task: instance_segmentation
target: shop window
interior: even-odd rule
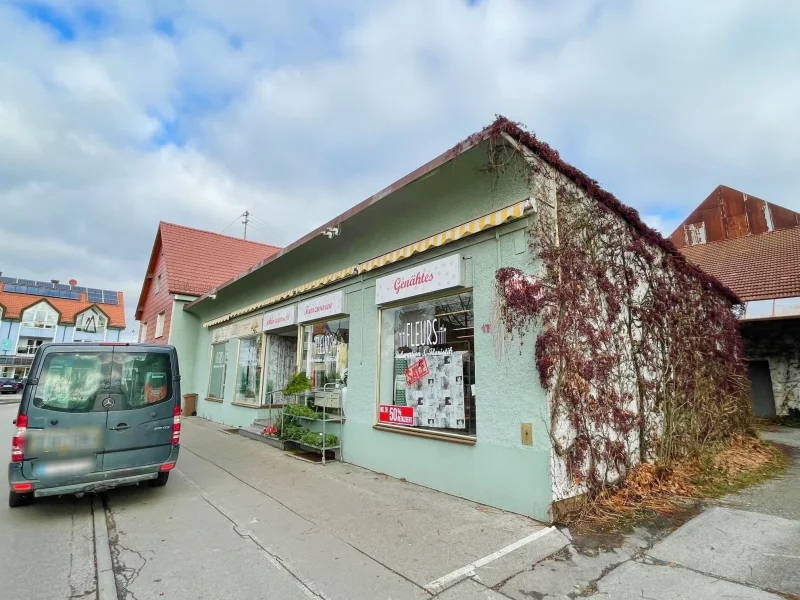
[[[211,351],[211,361],[207,396],[212,398],[219,399],[224,398],[224,393],[225,379],[227,367],[227,343],[212,344]]]
[[[323,390],[327,384],[345,388],[347,383],[349,337],[349,318],[344,318],[303,326],[303,349],[302,356],[303,366],[311,381],[313,390]]]
[[[50,305],[45,302],[41,302],[23,312],[21,327],[30,327],[50,329],[56,329],[58,318],[58,314]]]
[[[258,404],[263,364],[262,363],[262,353],[263,335],[239,339],[239,347],[235,388],[234,403]]]
[[[285,399],[282,391],[297,371],[297,328],[293,328],[292,332],[277,334],[267,334],[266,367],[264,398],[264,404],[281,404]]]
[[[470,292],[437,299],[421,301],[381,310],[380,406],[379,421],[421,429],[476,436],[476,419],[474,395],[475,373],[473,298]],[[398,410],[389,410],[391,406],[404,407]]]

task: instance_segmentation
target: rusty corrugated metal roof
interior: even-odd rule
[[[698,206],[670,236],[670,240],[679,248],[712,242],[734,239],[792,228],[800,225],[800,214],[764,200],[721,184]]]

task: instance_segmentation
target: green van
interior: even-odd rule
[[[162,486],[166,484],[179,455],[181,396],[177,353],[173,346],[114,343],[52,343],[41,346],[37,352],[24,388],[17,418],[8,473],[9,485],[9,506],[15,507],[30,503],[37,497],[104,491],[116,487],[148,481],[151,486]]]

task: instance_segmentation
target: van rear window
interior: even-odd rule
[[[169,355],[164,353],[122,352],[114,351],[114,377],[119,379],[119,383],[124,400],[124,407],[114,407],[118,410],[134,409],[144,406],[148,406],[172,399],[172,372]]]
[[[33,402],[34,406],[50,410],[73,412],[105,411],[101,401],[107,396],[112,396],[115,401],[111,410],[126,410],[149,406],[172,399],[172,373],[170,355],[158,352],[128,352],[115,350],[113,355],[109,352],[53,353],[46,356]]]
[[[35,407],[68,412],[91,412],[94,408],[96,394],[109,383],[107,379],[111,372],[110,367],[111,353],[59,353],[47,355],[39,379],[35,398],[33,402]]]

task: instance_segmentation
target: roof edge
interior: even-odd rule
[[[159,244],[163,246],[161,227],[166,222],[160,221],[151,251],[151,253],[143,280],[142,288],[134,312],[134,320],[140,320],[143,312],[143,308],[146,297],[146,291],[149,289],[150,281],[147,276],[154,268],[157,257],[156,250]],[[167,274],[167,276],[167,282],[169,279]],[[166,270],[166,263],[165,265],[165,272]]]
[[[661,248],[673,257],[675,265],[718,291],[734,304],[743,304],[738,296],[721,282],[689,262],[670,241],[644,223],[636,210],[626,205],[601,187],[598,182],[562,159],[557,151],[526,130],[521,124],[498,114],[492,124],[469,136],[451,148],[380,191],[267,258],[211,290],[194,301],[183,306],[185,311],[204,301],[210,294],[215,293],[310,241],[327,229],[338,225],[372,205],[388,195],[399,190],[490,138],[496,138],[505,132],[530,150],[535,156],[567,177],[590,198],[599,202],[619,215],[648,242]]]

